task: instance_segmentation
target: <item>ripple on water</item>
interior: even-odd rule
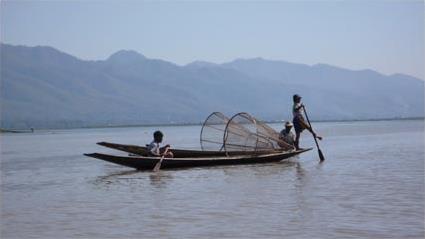
[[[318,123],[316,129],[326,138],[320,144],[327,160],[319,165],[316,149],[286,162],[257,165],[230,166],[176,170],[162,170],[158,173],[137,171],[84,157],[83,153],[98,151],[111,153],[93,143],[101,140],[135,144],[149,141],[151,136],[142,132],[153,132],[154,128],[141,128],[137,130],[104,129],[68,131],[61,131],[54,134],[33,134],[19,137],[3,135],[2,146],[7,148],[7,154],[2,154],[2,210],[1,214],[2,238],[224,238],[424,238],[424,146],[423,122],[419,121],[392,122]],[[186,127],[165,127],[167,140],[174,143],[184,138],[184,144],[175,146],[188,148],[198,147],[200,126]],[[306,133],[301,142],[304,147],[314,145]]]

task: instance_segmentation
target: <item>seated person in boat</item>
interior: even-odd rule
[[[281,142],[279,142],[279,146],[285,149],[295,149],[295,136],[291,131],[293,125],[291,122],[287,121],[285,124],[285,128],[281,131],[279,135],[279,139],[283,141]]]
[[[168,149],[170,149],[170,145],[168,145],[168,144],[162,147],[160,147],[161,142],[162,144],[163,137],[163,133],[160,131],[155,131],[153,135],[154,138],[152,142],[147,146],[148,154],[150,156],[154,156],[159,157],[164,156],[168,158],[172,158],[173,157],[173,153]]]
[[[304,106],[301,102],[302,97],[296,94],[294,95],[293,96],[293,102],[294,102],[292,111],[293,115],[293,124],[296,134],[295,141],[294,143],[297,150],[300,149],[299,146],[299,139],[301,134],[304,129],[306,129],[312,133],[314,137],[318,138],[320,141],[323,137],[318,136],[312,129],[309,124],[305,121],[304,116]]]

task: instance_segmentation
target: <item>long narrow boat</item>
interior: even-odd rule
[[[0,133],[33,133],[34,131],[34,129],[32,128],[28,130],[20,130],[4,129],[0,128]]]
[[[311,148],[296,151],[286,152],[276,152],[272,153],[251,155],[223,156],[201,157],[171,158],[165,158],[161,164],[161,168],[171,168],[194,167],[226,165],[247,164],[264,163],[281,161],[304,152],[311,150]],[[95,158],[140,170],[152,170],[156,164],[160,159],[160,157],[130,156],[119,156],[97,153],[93,153],[84,155]]]
[[[227,152],[221,151],[188,150],[184,149],[175,149],[171,149],[175,158],[199,157],[225,156],[232,155],[251,155],[253,151],[234,151],[226,153]],[[97,144],[105,147],[123,151],[128,153],[135,154],[142,156],[148,156],[148,151],[146,147],[135,145],[119,144],[115,143],[103,142],[98,142]],[[255,151],[259,154],[263,154],[281,152],[283,151],[272,151]]]

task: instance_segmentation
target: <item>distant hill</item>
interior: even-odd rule
[[[259,58],[251,59],[239,59],[228,63],[218,64],[199,61],[184,66],[180,66],[166,61],[148,58],[134,51],[120,51],[101,61],[84,61],[50,47],[30,47],[1,44],[1,85],[0,89],[1,111],[1,128],[54,128],[111,125],[155,124],[201,122],[211,111],[221,111],[229,115],[243,111],[249,112],[261,119],[268,120],[291,119],[291,97],[295,93],[301,94],[313,120],[330,120],[424,117],[424,82],[417,78],[400,74],[386,76],[371,70],[354,71],[321,64],[311,66],[280,61],[272,61]]]

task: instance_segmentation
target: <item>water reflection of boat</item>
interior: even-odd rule
[[[165,158],[162,163],[161,168],[171,168],[194,167],[225,165],[250,164],[261,163],[277,162],[310,150],[311,148],[294,151],[277,151],[265,153],[255,153],[231,156],[225,156],[221,154],[223,152],[216,152],[217,155],[200,156],[198,153],[204,151],[198,151],[194,150],[192,156],[189,155],[190,150],[185,150],[186,157]],[[113,163],[142,170],[152,170],[161,158],[159,157],[137,156],[119,156],[97,153],[93,153],[84,155]]]

